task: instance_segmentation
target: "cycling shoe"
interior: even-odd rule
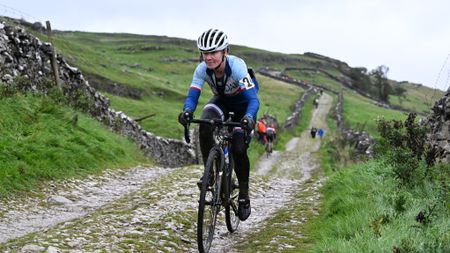
[[[248,199],[239,199],[238,202],[238,216],[241,221],[244,221],[250,216],[251,212],[250,200]]]

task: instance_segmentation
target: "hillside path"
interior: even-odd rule
[[[196,241],[196,224],[198,192],[196,183],[202,172],[201,165],[172,169],[155,167],[149,168],[140,167],[128,170],[108,171],[99,176],[92,176],[84,180],[70,180],[63,182],[49,184],[43,192],[37,192],[31,196],[5,200],[0,203],[0,252],[69,252],[73,253],[86,252],[197,252]],[[232,234],[227,232],[223,217],[219,217],[216,236],[214,240],[211,252],[239,252],[233,248],[248,240],[254,240],[253,234],[264,229],[267,221],[279,210],[289,204],[298,201],[292,197],[300,191],[305,191],[302,187],[306,181],[311,180],[311,174],[319,168],[314,154],[319,149],[321,140],[310,138],[309,129],[288,143],[285,151],[276,151],[268,158],[263,156],[251,173],[251,191],[252,214],[249,219],[241,224],[237,232]],[[331,107],[331,97],[325,93],[321,98],[319,106],[313,113],[310,125],[324,128],[327,134],[326,116]],[[312,190],[316,195],[302,201],[313,208],[317,206],[320,197],[318,191],[322,181],[318,179],[313,185]],[[289,249],[289,244],[277,245],[280,250]],[[304,217],[293,217],[290,223],[297,219],[301,222],[305,222]],[[279,244],[276,237],[269,244]]]

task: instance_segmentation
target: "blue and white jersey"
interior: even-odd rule
[[[213,71],[213,70],[208,69],[205,62],[200,63],[196,68],[190,88],[184,105],[183,110],[190,109],[193,113],[197,106],[199,97],[203,88],[205,82],[208,83],[214,95],[219,97],[226,103],[232,107],[236,108],[246,106],[246,114],[256,119],[256,115],[259,108],[259,100],[257,94],[257,90],[248,72],[247,66],[243,60],[235,56],[229,55],[226,57],[226,61],[224,77],[217,81]]]

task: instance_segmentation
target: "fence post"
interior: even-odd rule
[[[48,39],[52,46],[51,64],[52,66],[54,78],[54,80],[59,90],[62,91],[62,88],[60,82],[59,75],[58,66],[56,58],[56,52],[55,47],[52,41],[52,33],[50,21],[46,21],[46,27],[48,35]]]

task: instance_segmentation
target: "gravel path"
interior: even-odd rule
[[[45,191],[33,197],[6,200],[0,203],[0,252],[179,252],[196,252],[196,225],[198,193],[196,183],[202,172],[201,166],[191,166],[176,169],[139,167],[128,170],[109,171],[100,176],[93,176],[85,180],[71,180],[59,183],[49,184]],[[219,217],[219,221],[211,252],[237,252],[234,246],[255,232],[264,229],[265,221],[281,208],[296,201],[293,196],[300,191],[306,190],[303,186],[317,167],[314,154],[320,146],[320,139],[312,139],[306,130],[300,137],[294,139],[286,145],[286,151],[276,151],[270,158],[262,157],[251,175],[251,192],[252,214],[249,219],[241,224],[237,232],[232,234],[227,232],[223,217]],[[310,125],[326,128],[325,117],[331,106],[331,97],[325,94],[321,98],[319,108],[315,110]],[[316,195],[305,201],[318,204],[319,196],[318,189],[322,183],[320,178],[313,187]],[[280,249],[288,249],[290,245],[280,245]],[[276,244],[278,239],[274,238],[269,244]]]
[[[318,167],[318,163],[315,159],[314,153],[320,148],[320,139],[312,139],[308,129],[298,138],[294,138],[286,144],[285,151],[277,151],[267,158],[264,154],[256,166],[256,170],[251,175],[251,196],[252,214],[249,219],[241,224],[238,231],[231,235],[226,233],[226,227],[221,232],[221,238],[213,243],[211,252],[239,252],[232,246],[259,239],[251,237],[252,232],[259,231],[264,228],[266,220],[281,208],[300,201],[294,197],[300,191],[310,190],[314,196],[307,200],[300,200],[308,203],[312,208],[316,206],[320,197],[318,191],[324,178],[319,178],[309,190],[302,187],[307,180],[311,179],[311,175]],[[323,128],[328,131],[326,123],[326,116],[331,107],[331,96],[324,94],[320,100],[319,107],[314,110],[309,127],[314,126]],[[305,222],[301,217],[292,217],[290,222]],[[280,253],[289,249],[289,245],[279,245]],[[270,243],[275,244],[278,242],[276,237]],[[263,182],[264,187],[260,188]]]
[[[44,191],[38,194],[34,197],[28,197],[14,198],[0,202],[0,244],[10,239],[18,237],[53,226],[59,223],[87,215],[102,206],[136,190],[164,173],[170,172],[170,169],[137,167],[129,170],[108,171],[100,176],[92,176],[84,180],[73,179],[58,183],[51,183],[44,187]]]

